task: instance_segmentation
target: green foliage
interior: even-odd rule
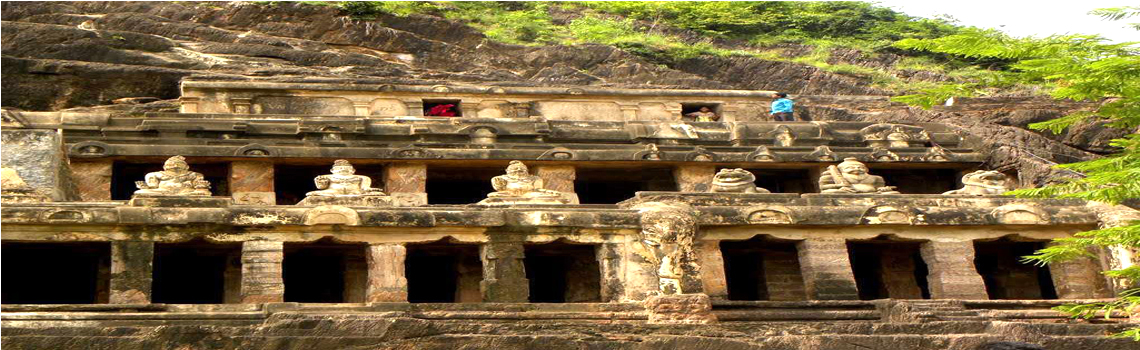
[[[354,18],[361,19],[373,19],[380,13],[387,13],[398,16],[407,16],[412,14],[429,13],[438,11],[439,7],[434,3],[425,1],[344,1],[340,2],[334,2],[336,6],[340,8],[349,15]]]
[[[672,26],[689,29],[711,35],[739,38],[754,38],[763,42],[776,37],[777,41],[802,42],[810,40],[853,40],[869,47],[879,45],[903,38],[934,38],[956,32],[958,28],[947,21],[910,17],[885,7],[863,2],[836,1],[794,2],[764,1],[735,1],[713,2],[675,1],[586,1],[578,4],[603,12],[622,15],[634,19],[666,23]]]
[[[1113,21],[1134,17],[1140,17],[1140,6],[1123,6],[1125,7],[1107,8],[1098,9],[1090,12],[1090,14],[1099,16],[1103,19]],[[1140,23],[1129,23],[1128,25],[1136,30],[1140,30]]]
[[[681,41],[665,35],[645,33],[636,29],[632,19],[618,20],[612,20],[590,16],[583,16],[573,21],[567,26],[571,39],[566,41],[565,44],[586,43],[595,43],[611,45],[647,58],[657,63],[665,64],[699,56],[703,54],[722,55],[727,55],[730,51],[718,49],[708,43],[687,44]]]
[[[1078,35],[1051,36],[1043,38],[1013,38],[996,31],[972,29],[937,39],[904,40],[894,43],[897,48],[947,54],[991,63],[1001,63],[1007,70],[998,76],[1005,81],[1049,86],[1051,95],[1058,99],[1093,102],[1098,104],[1094,110],[1077,112],[1057,119],[1029,125],[1033,129],[1058,133],[1071,126],[1094,119],[1111,121],[1108,125],[1135,131],[1140,124],[1140,43],[1107,43],[1101,37]],[[1120,152],[1100,159],[1061,165],[1057,168],[1083,173],[1083,177],[1040,188],[1015,190],[1010,193],[1024,197],[1045,197],[1078,198],[1115,204],[1140,198],[1140,134],[1134,133],[1111,142]],[[1140,248],[1140,222],[1132,222],[1127,225],[1079,233],[1072,237],[1055,240],[1056,244],[1025,257],[1026,262],[1041,264],[1088,258],[1090,249],[1096,247]],[[1099,315],[1109,318],[1117,311],[1127,314],[1136,311],[1140,303],[1140,289],[1132,289],[1111,302],[1061,306],[1058,310],[1070,313],[1073,317],[1090,318]],[[962,84],[950,84],[919,94],[898,97],[893,100],[926,106],[950,96],[966,96],[969,90],[983,87],[987,82],[976,81]],[[1136,15],[1137,7],[1100,10],[1092,12],[1112,20]],[[1110,277],[1140,281],[1140,266],[1105,272]],[[1134,328],[1118,335],[1140,340],[1140,328]]]

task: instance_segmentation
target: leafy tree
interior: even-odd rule
[[[1101,37],[1084,35],[1051,36],[1044,38],[1013,38],[993,30],[970,30],[937,39],[901,40],[894,45],[899,48],[949,54],[974,59],[984,59],[1009,62],[1003,76],[1008,79],[1029,84],[1040,84],[1051,89],[1050,93],[1054,98],[1097,103],[1096,109],[1074,113],[1057,119],[1029,125],[1032,129],[1058,133],[1071,126],[1092,119],[1107,120],[1110,126],[1134,131],[1129,135],[1111,142],[1120,152],[1099,159],[1060,165],[1056,167],[1084,173],[1083,177],[1064,180],[1058,184],[1040,188],[1016,190],[1012,194],[1025,197],[1078,198],[1115,204],[1123,203],[1140,198],[1140,135],[1136,132],[1140,124],[1140,42],[1110,43]],[[1140,249],[1140,221],[1132,221],[1128,226],[1107,228],[1079,233],[1073,237],[1057,239],[1058,245],[1040,250],[1026,258],[1026,262],[1043,264],[1091,257],[1090,248],[1114,246]],[[1078,317],[1091,318],[1102,313],[1109,318],[1114,310],[1132,313],[1140,312],[1140,287],[1120,293],[1115,301],[1083,305],[1068,305],[1057,308]],[[935,101],[949,97],[974,94],[985,86],[981,81],[941,86],[920,94],[896,97],[896,101],[929,106]],[[1114,20],[1140,16],[1140,6],[1095,10],[1093,14]],[[1106,272],[1106,276],[1127,279],[1133,285],[1140,280],[1140,265]],[[1118,335],[1140,340],[1140,328],[1132,328]]]

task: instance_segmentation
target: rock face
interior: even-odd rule
[[[180,80],[189,77],[217,79],[286,81],[340,81],[415,84],[438,84],[464,82],[518,86],[559,86],[588,85],[614,87],[777,90],[796,94],[798,114],[819,121],[833,120],[911,122],[932,121],[955,124],[986,140],[984,146],[993,150],[989,168],[1021,172],[1017,178],[1024,186],[1045,184],[1072,175],[1050,169],[1050,165],[1089,159],[1113,151],[1107,142],[1126,133],[1097,122],[1082,124],[1056,136],[1024,130],[1026,124],[1051,119],[1088,106],[1057,102],[1044,98],[960,99],[955,107],[925,111],[907,108],[877,96],[856,104],[851,98],[830,98],[835,95],[886,95],[857,79],[830,73],[806,65],[744,57],[697,57],[664,67],[610,46],[594,45],[528,47],[492,42],[470,26],[436,17],[419,15],[404,17],[382,15],[372,22],[343,17],[336,8],[285,3],[127,3],[97,2],[55,3],[11,2],[3,3],[3,107],[44,111],[104,105],[126,98],[178,98]],[[834,62],[883,67],[897,59],[867,60],[855,53],[839,50],[832,55]],[[163,102],[122,104],[97,109],[123,111],[169,110],[172,106]],[[786,51],[807,53],[807,49],[790,47]]]

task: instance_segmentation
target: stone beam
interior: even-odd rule
[[[925,242],[921,248],[921,255],[928,267],[928,282],[931,299],[951,299],[984,300],[988,299],[984,281],[978,273],[974,264],[975,255],[973,241],[945,242],[933,242]]]
[[[405,271],[406,247],[402,244],[370,244],[366,253],[368,268],[367,279],[368,277],[365,302],[408,302],[408,286]]]
[[[242,246],[242,264],[241,299],[242,303],[251,304],[274,302],[284,302],[283,264],[284,256],[284,243],[271,241],[245,241]]]
[[[717,169],[714,165],[698,164],[696,165],[679,165],[675,167],[673,172],[675,181],[678,186],[678,190],[682,192],[707,192]]]
[[[808,299],[815,300],[858,300],[858,293],[845,239],[827,239],[811,238],[798,243],[797,247],[800,264]]]
[[[152,272],[153,268],[154,242],[130,241],[117,241],[111,243],[111,269],[109,303],[114,304],[149,304],[151,300]]]
[[[230,185],[232,196],[236,204],[263,205],[275,205],[274,180],[275,176],[273,163],[266,161],[254,161],[243,160],[230,162]]]
[[[529,282],[526,276],[523,261],[525,255],[523,245],[519,242],[492,242],[481,245],[480,256],[483,262],[483,279],[480,284],[483,302],[527,302],[529,298]]]

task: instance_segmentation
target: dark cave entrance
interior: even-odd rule
[[[155,245],[155,250],[152,286],[152,299],[154,303],[183,304],[207,304],[240,303],[241,265],[241,244],[216,244],[200,241],[183,243],[161,243]]]
[[[636,168],[584,168],[578,167],[576,171],[576,178],[574,182],[575,191],[581,204],[614,204],[634,197],[635,193],[639,191],[677,191],[678,187],[671,168],[648,168],[644,169]]]
[[[724,261],[726,282],[729,300],[774,300],[783,301],[806,300],[806,294],[795,241],[773,239],[759,236],[748,240],[738,241],[721,241],[720,247]]]
[[[596,245],[573,244],[557,241],[552,243],[527,245],[523,248],[525,252],[524,267],[529,283],[529,301],[536,303],[565,303],[600,302],[600,269],[596,253]]]
[[[328,303],[353,303],[364,302],[365,289],[367,285],[367,263],[365,255],[367,246],[362,244],[337,244],[326,238],[312,243],[285,243],[284,248],[283,275],[285,287],[284,301],[289,302]]]
[[[1044,242],[1034,242],[1014,241],[1006,238],[990,241],[975,241],[975,267],[983,279],[990,299],[1056,299],[1057,295],[1048,267],[1043,267],[1021,262],[1023,256],[1033,254],[1036,250],[1044,248]]]
[[[428,165],[426,189],[429,204],[472,204],[486,199],[488,194],[494,191],[491,182],[491,178],[505,174],[505,167],[440,167]]]
[[[874,239],[862,241],[848,241],[847,248],[859,295],[861,300],[887,299],[929,299],[930,295],[927,282],[928,269],[920,253],[921,242],[913,242],[893,241],[885,239]]]
[[[406,244],[407,254],[405,264],[406,277],[408,285],[408,300],[412,303],[455,303],[478,302],[482,300],[480,285],[482,278],[482,262],[480,258],[478,245],[456,243],[442,240],[436,242],[420,244]]]
[[[105,242],[57,243],[4,242],[0,246],[2,250],[2,273],[4,286],[1,299],[3,304],[91,304],[108,302],[110,283],[110,244]]]

